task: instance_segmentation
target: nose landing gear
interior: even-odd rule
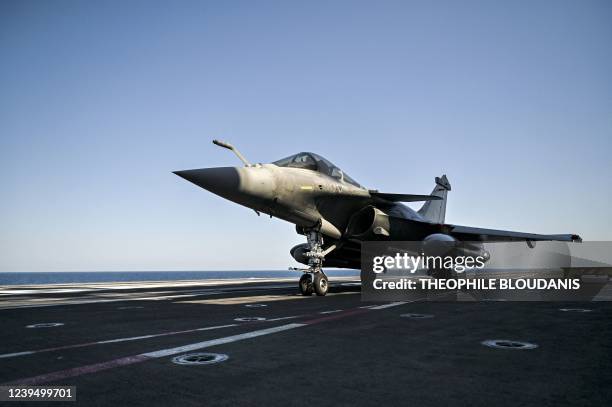
[[[329,286],[328,278],[322,270],[322,264],[325,256],[336,248],[336,244],[331,246],[325,250],[322,249],[323,241],[322,234],[317,230],[308,230],[306,233],[307,240],[309,247],[309,251],[305,254],[308,259],[308,269],[301,269],[304,273],[299,281],[299,290],[302,295],[309,296],[314,292],[318,296],[326,296]]]

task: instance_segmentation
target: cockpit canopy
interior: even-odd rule
[[[334,178],[342,182],[345,182],[354,186],[361,188],[361,185],[359,184],[339,168],[326,159],[314,153],[306,152],[302,152],[271,163],[281,167],[287,167],[307,169],[319,172]]]

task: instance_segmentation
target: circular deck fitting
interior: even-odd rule
[[[525,350],[534,349],[539,346],[536,344],[525,342],[512,340],[502,339],[495,339],[493,340],[486,340],[480,343],[483,345],[492,348],[502,349]]]
[[[432,318],[435,316],[431,314],[427,314],[409,313],[405,313],[407,314],[402,314],[399,316],[403,318],[418,319],[425,319]]]
[[[592,310],[591,309],[575,308],[562,308],[558,310],[564,312],[572,312],[579,313],[592,312]]]
[[[241,317],[239,318],[235,318],[234,321],[241,322],[249,322],[264,321],[267,319],[263,317]]]
[[[48,328],[62,326],[65,324],[63,323],[37,323],[39,324],[35,324],[27,325],[26,328]]]
[[[265,304],[256,303],[254,304],[246,304],[245,307],[252,308],[259,308],[266,307],[269,305]]]
[[[228,355],[224,354],[210,353],[191,353],[177,356],[172,358],[172,362],[176,364],[183,365],[202,365],[219,363],[224,361],[228,359]]]

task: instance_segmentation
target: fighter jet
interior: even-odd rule
[[[294,224],[298,233],[306,237],[307,242],[293,247],[289,252],[297,262],[304,264],[307,268],[300,269],[303,273],[299,281],[299,290],[304,295],[310,296],[313,292],[320,296],[326,295],[329,285],[322,268],[324,263],[328,267],[361,269],[361,243],[365,241],[422,241],[427,243],[524,241],[530,246],[536,241],[582,241],[576,234],[547,235],[488,229],[449,224],[445,223],[447,195],[452,188],[446,174],[435,178],[434,190],[428,195],[386,193],[364,187],[328,160],[315,153],[303,152],[267,164],[251,164],[233,145],[213,139],[216,145],[233,151],[243,163],[243,167],[229,167],[207,168],[178,171],[174,173],[200,187],[231,201],[252,209],[258,214],[264,213]],[[423,205],[417,212],[402,203],[424,201]]]

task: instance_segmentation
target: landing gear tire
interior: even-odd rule
[[[314,274],[314,280],[313,284],[315,293],[319,296],[324,296],[327,294],[329,285],[327,277],[323,272],[318,272]]]
[[[310,275],[308,274],[303,274],[300,279],[299,282],[299,287],[300,293],[304,296],[311,296],[313,292],[313,286]]]

